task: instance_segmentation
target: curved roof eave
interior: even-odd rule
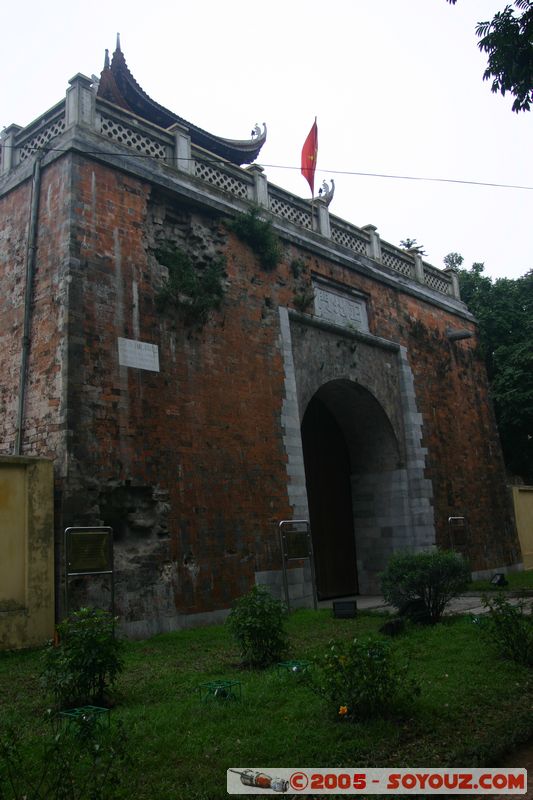
[[[216,136],[190,123],[150,98],[133,77],[127,65],[118,40],[117,46],[110,65],[107,58],[102,72],[98,90],[99,96],[114,103],[163,128],[169,128],[177,123],[188,129],[192,143],[237,165],[252,163],[257,157],[266,139],[266,125],[262,131],[256,127],[257,135],[249,140],[233,140]]]

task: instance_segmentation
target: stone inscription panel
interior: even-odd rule
[[[320,286],[315,285],[315,312],[318,317],[325,320],[344,327],[351,327],[368,332],[368,320],[366,306],[364,299],[331,291]]]

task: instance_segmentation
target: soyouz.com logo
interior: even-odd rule
[[[227,771],[227,794],[242,795],[251,794],[282,795],[312,794],[317,795],[340,794],[352,795],[363,794],[447,795],[476,794],[490,795],[507,794],[525,795],[527,788],[527,771],[523,769],[472,769],[390,768],[384,769],[340,768],[336,769],[320,768],[313,769],[267,768],[232,768]]]

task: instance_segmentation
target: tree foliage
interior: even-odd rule
[[[461,297],[478,320],[480,341],[490,383],[506,466],[510,473],[521,477],[527,483],[533,483],[533,269],[518,279],[499,278],[494,281],[483,273],[485,265],[477,263],[468,270],[459,270]]]
[[[476,32],[479,39],[478,47],[489,56],[487,66],[483,76],[484,81],[492,79],[491,91],[505,95],[508,90],[515,98],[512,109],[516,112],[529,110],[533,99],[533,0],[514,0],[514,9],[512,5],[507,5],[490,20],[477,23]],[[457,0],[447,0],[454,5]],[[520,13],[515,15],[515,9]]]

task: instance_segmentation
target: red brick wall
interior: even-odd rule
[[[35,271],[31,315],[31,340],[28,364],[22,447],[23,454],[56,458],[63,463],[64,450],[61,365],[63,356],[65,304],[68,288],[65,278],[65,268],[68,262],[69,208],[70,201],[69,158],[63,158],[42,171]],[[26,255],[31,196],[31,179],[0,198],[0,233],[2,240],[0,251],[0,358],[0,453],[12,453],[16,434],[16,414],[21,360],[26,282]]]
[[[358,289],[367,295],[370,332],[407,346],[428,450],[426,475],[433,481],[437,543],[448,546],[448,516],[465,515],[470,525],[472,567],[478,569],[518,561],[508,510],[501,456],[488,399],[486,379],[474,338],[452,344],[445,336],[446,327],[475,328],[460,318],[355,272],[285,244],[282,263],[270,274],[261,269],[250,248],[239,241],[220,218],[155,194],[150,185],[130,175],[78,157],[63,158],[44,170],[43,178],[27,416],[24,453],[58,456],[58,474],[65,475],[62,432],[67,426],[69,463],[58,525],[110,523],[117,532],[118,613],[130,620],[224,608],[252,583],[255,570],[280,569],[276,523],[290,515],[280,413],[284,394],[284,370],[280,352],[278,305],[293,307],[294,297],[309,288],[312,271]],[[226,255],[226,293],[221,307],[203,327],[185,326],[178,311],[157,309],[156,296],[165,274],[153,252],[168,235],[194,248]],[[13,435],[13,410],[22,319],[22,280],[29,191],[27,183],[0,201],[5,243],[0,279],[3,325],[0,354],[3,414],[2,452],[9,452]],[[159,345],[160,373],[129,368],[118,365],[118,336]]]

